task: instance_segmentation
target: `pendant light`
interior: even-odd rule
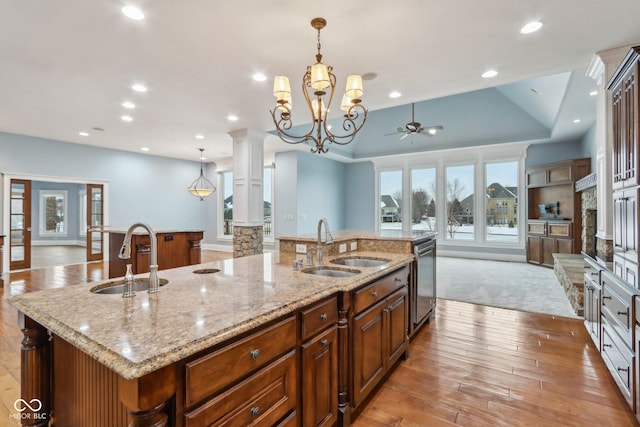
[[[198,178],[191,184],[188,190],[193,196],[198,197],[202,201],[206,197],[210,195],[216,191],[216,187],[212,183],[212,182],[205,177],[203,173],[203,155],[204,149],[199,147],[200,155],[200,174]]]

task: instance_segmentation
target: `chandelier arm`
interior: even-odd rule
[[[290,117],[290,113],[280,112],[281,116],[279,120],[276,118],[277,110],[270,110],[274,124],[278,133],[279,137],[285,142],[291,144],[298,144],[307,142],[311,139],[315,144],[316,140],[313,136],[312,133],[315,126],[305,135],[295,135],[287,132],[292,126],[292,122]],[[286,114],[289,114],[288,118],[282,117]]]

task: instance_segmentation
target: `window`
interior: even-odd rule
[[[518,195],[518,162],[514,161],[512,162],[490,163],[486,164],[486,240],[494,242],[507,242],[518,243],[518,224],[517,217]]]
[[[420,230],[436,231],[436,168],[430,168],[428,169],[413,169],[411,172],[411,228],[412,232]]]
[[[445,227],[447,239],[460,240],[473,240],[475,236],[474,213],[474,165],[465,165],[463,166],[452,166],[446,168],[446,220]]]
[[[402,170],[384,171],[380,172],[380,230],[388,230],[390,234],[402,232]]]
[[[79,226],[79,235],[86,236],[87,230],[87,194],[86,190],[79,190],[79,219],[80,217]]]
[[[40,212],[39,225],[39,236],[67,236],[66,222],[67,216],[67,192],[63,190],[39,190],[39,197]]]

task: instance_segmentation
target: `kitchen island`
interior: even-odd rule
[[[169,282],[156,294],[138,292],[134,298],[122,298],[121,294],[96,294],[91,291],[112,285],[108,283],[76,285],[15,296],[9,302],[18,309],[23,333],[21,392],[23,401],[32,403],[23,412],[23,425],[47,425],[51,418],[57,425],[136,426],[189,426],[255,422],[259,425],[309,425],[308,418],[321,425],[349,425],[352,408],[361,404],[377,380],[406,352],[406,301],[409,266],[414,256],[400,253],[357,252],[359,257],[386,258],[382,266],[342,269],[355,270],[350,277],[333,277],[292,270],[292,256],[265,254],[161,271],[159,276]],[[376,338],[383,338],[384,369],[377,367],[357,348]],[[362,334],[353,329],[361,319],[367,322]],[[352,372],[367,380],[361,387]],[[337,267],[328,264],[320,267],[330,270]],[[313,372],[328,373],[315,378]]]

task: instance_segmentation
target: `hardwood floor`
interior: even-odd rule
[[[542,315],[438,299],[436,318],[415,337],[410,346],[409,358],[399,364],[353,424],[357,427],[394,426],[592,426],[634,426],[638,424],[589,339],[581,320]]]
[[[422,330],[411,343],[408,359],[400,363],[354,422],[355,427],[396,426],[590,426],[638,426],[595,349],[589,340],[581,321],[444,300],[439,300],[435,319]],[[17,322],[17,312],[5,301],[12,295],[47,288],[104,280],[107,276],[107,267],[101,262],[24,271],[3,275],[0,311],[0,426],[16,426],[14,402],[19,396],[21,335]],[[203,262],[229,258],[232,254],[203,251]]]

